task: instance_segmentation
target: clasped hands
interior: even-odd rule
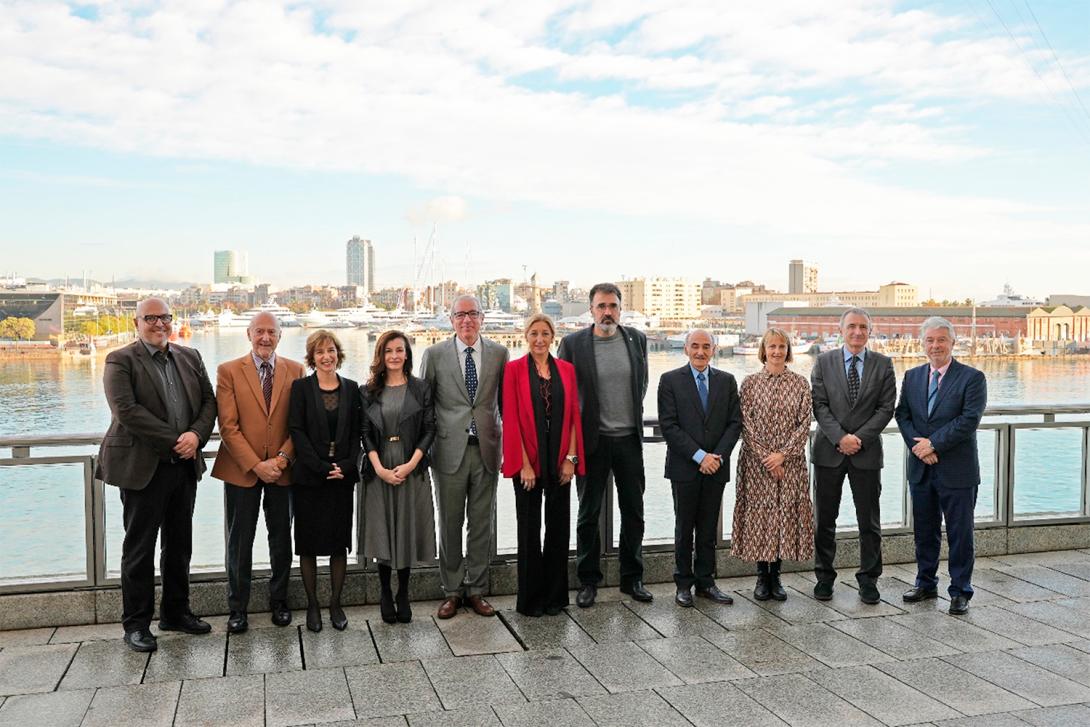
[[[837,448],[842,454],[850,456],[858,453],[862,448],[862,442],[860,438],[853,434],[845,434],[837,444]]]
[[[178,437],[172,451],[181,459],[191,459],[195,457],[199,446],[199,440],[196,434],[190,431],[183,433]]]
[[[377,474],[385,483],[395,486],[403,484],[416,467],[407,462],[391,468],[377,468]]]
[[[915,437],[916,444],[912,448],[912,453],[927,465],[935,465],[938,461],[938,456],[930,440],[924,437]]]
[[[785,472],[783,466],[785,459],[785,455],[778,452],[774,452],[761,459],[762,464],[772,475],[774,479],[781,480],[785,478]]]
[[[710,453],[706,453],[699,465],[700,474],[709,475],[715,474],[719,470],[722,465],[722,456],[717,454]]]

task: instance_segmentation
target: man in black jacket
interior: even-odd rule
[[[590,290],[590,308],[595,322],[592,326],[563,338],[557,355],[575,366],[580,400],[587,475],[577,480],[579,507],[577,526],[577,572],[582,586],[576,598],[577,605],[585,609],[595,602],[597,587],[603,578],[600,563],[601,542],[599,523],[605,489],[611,471],[614,476],[621,519],[619,544],[620,590],[639,601],[650,602],[653,596],[643,585],[642,541],[644,530],[643,494],[645,486],[642,445],[643,399],[648,385],[647,342],[643,332],[619,325],[621,313],[621,291],[613,283],[599,283]]]
[[[696,329],[686,335],[685,350],[689,363],[662,376],[658,387],[658,414],[662,434],[667,444],[665,475],[671,482],[675,515],[675,563],[676,603],[683,607],[693,607],[692,587],[696,585],[696,595],[723,604],[734,603],[730,596],[719,590],[715,582],[716,532],[724,487],[730,478],[730,455],[741,433],[742,421],[737,386],[734,376],[709,366],[716,349],[711,336],[706,330]],[[696,545],[694,562],[694,532]]]

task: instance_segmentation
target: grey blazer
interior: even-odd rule
[[[862,449],[851,457],[852,464],[859,469],[880,469],[883,465],[881,433],[892,418],[896,401],[896,379],[891,360],[886,356],[868,349],[865,356],[863,377],[855,406],[850,405],[848,397],[848,384],[843,355],[843,347],[820,354],[812,370],[811,377],[813,408],[819,429],[812,447],[812,463],[818,466],[838,467],[845,457],[835,446],[845,434],[854,434],[862,440]]]
[[[420,375],[433,387],[436,422],[436,435],[430,455],[432,467],[440,472],[448,474],[454,473],[461,464],[467,446],[471,417],[476,423],[482,460],[489,472],[499,472],[502,453],[500,447],[501,432],[499,395],[502,388],[502,377],[509,355],[507,348],[489,340],[482,335],[481,365],[478,374],[478,385],[475,400],[471,402],[464,382],[464,362],[460,360],[454,337],[431,346],[425,351],[420,363]]]

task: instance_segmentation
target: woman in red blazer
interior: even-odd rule
[[[528,320],[524,333],[529,347],[528,355],[507,363],[503,380],[503,476],[513,478],[516,504],[518,543],[518,577],[517,612],[530,616],[557,615],[568,603],[567,562],[569,549],[570,485],[574,474],[585,475],[584,454],[575,370],[568,362],[554,358],[549,352],[556,335],[553,322],[546,314],[536,314]],[[545,518],[544,548],[541,539],[542,503],[543,495]]]

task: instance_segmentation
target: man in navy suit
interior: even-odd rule
[[[741,433],[742,421],[737,385],[733,375],[710,367],[716,346],[706,330],[698,329],[687,333],[685,345],[688,364],[662,375],[658,389],[658,413],[662,433],[667,445],[665,475],[671,482],[675,514],[675,563],[676,603],[683,607],[693,607],[692,587],[696,585],[696,595],[721,604],[731,605],[733,599],[715,584],[716,531],[725,483],[730,480],[730,455]]]
[[[895,417],[908,448],[908,478],[912,499],[915,547],[918,571],[915,586],[903,595],[904,602],[915,602],[937,597],[937,571],[941,542],[941,525],[945,518],[949,550],[951,615],[967,614],[973,592],[971,581],[974,559],[974,512],[980,478],[976,433],[986,406],[987,388],[984,373],[952,359],[952,351],[956,338],[952,324],[940,317],[930,317],[921,325],[921,338],[929,362],[906,372]]]

